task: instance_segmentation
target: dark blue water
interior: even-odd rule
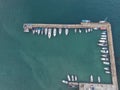
[[[54,85],[51,83],[53,79],[51,78],[43,78],[48,76],[50,75],[48,74],[53,75],[45,68],[48,67],[41,62],[39,62],[39,50],[40,42],[37,42],[41,39],[40,38],[32,36],[33,35],[23,33],[23,30],[22,25],[25,23],[75,23],[79,23],[83,19],[89,19],[93,21],[97,21],[102,20],[106,17],[108,17],[108,21],[112,24],[112,28],[114,44],[115,54],[116,59],[117,69],[118,76],[120,76],[120,54],[119,56],[120,50],[120,42],[119,44],[120,29],[119,25],[120,21],[120,14],[119,10],[120,6],[120,1],[118,0],[94,0],[90,1],[86,0],[33,0],[0,0],[0,89],[3,90],[46,90],[50,89],[53,90],[53,88],[59,90],[63,90],[70,89],[63,85],[62,88],[59,82],[61,81],[58,81],[57,86],[51,87],[49,87]],[[48,88],[45,84],[50,84]],[[120,77],[118,77],[119,82],[120,81]],[[59,74],[61,73],[57,72],[55,73]],[[59,86],[59,88],[56,87]],[[54,77],[57,78],[59,77]]]

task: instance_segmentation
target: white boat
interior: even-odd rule
[[[105,67],[104,70],[109,70],[109,67]]]
[[[50,40],[51,36],[51,29],[48,29],[48,37]]]
[[[110,64],[109,62],[103,62],[103,64],[107,65],[111,65]]]
[[[107,44],[99,43],[97,44],[100,46],[107,46]]]
[[[100,76],[98,76],[98,77],[98,81],[100,84],[101,80]]]
[[[85,32],[87,33],[88,32],[86,28]]]
[[[77,81],[78,80],[76,75],[75,77],[75,81]]]
[[[54,28],[53,31],[53,35],[55,38],[56,34],[56,28]]]
[[[104,54],[100,56],[104,57],[108,57],[108,55],[106,54]]]
[[[35,34],[35,30],[32,30],[33,34]]]
[[[77,30],[77,29],[74,30],[76,34]]]
[[[46,36],[48,31],[46,27],[45,29],[45,34]]]
[[[59,34],[62,34],[62,30],[63,29],[59,28]]]
[[[90,78],[90,82],[93,82],[93,76],[91,74]]]
[[[68,84],[68,81],[64,80],[62,80],[62,83],[67,84]]]
[[[102,47],[103,50],[107,50],[109,48],[105,47]]]
[[[106,35],[106,33],[104,32],[100,33],[103,35]]]
[[[65,31],[65,35],[68,35],[69,31],[66,27]]]
[[[109,59],[107,58],[101,58],[102,61],[109,61]]]
[[[36,28],[35,32],[37,33],[38,31]]]
[[[38,30],[38,36],[40,34],[40,30]]]
[[[93,31],[92,27],[91,30],[92,31]]]
[[[98,30],[97,26],[95,29],[94,27],[94,30]]]
[[[74,76],[72,74],[71,78],[72,76],[72,81],[74,81]]]
[[[109,53],[109,51],[107,50],[101,50],[101,53]]]
[[[69,75],[67,75],[68,82],[69,81],[71,81],[71,79]]]
[[[110,74],[112,72],[108,71],[105,71],[105,73]]]
[[[107,42],[106,40],[100,40],[98,41],[102,43]]]
[[[106,35],[102,35],[100,36],[106,38],[108,36]]]
[[[100,39],[102,40],[106,40],[107,38],[106,37],[104,38],[101,37]]]
[[[88,31],[89,32],[92,30],[89,28]]]
[[[79,33],[81,33],[81,29],[79,29]]]
[[[42,36],[44,32],[42,29],[41,32]]]

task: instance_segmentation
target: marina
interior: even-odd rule
[[[89,83],[87,82],[88,83],[83,83],[79,81],[78,80],[79,76],[77,75],[78,76],[71,75],[67,75],[67,79],[69,80],[62,80],[62,82],[70,86],[75,87],[79,87],[79,90],[88,90],[86,89],[91,90],[118,90],[118,87],[117,78],[115,65],[114,56],[113,46],[112,39],[111,27],[110,23],[106,22],[107,23],[91,23],[88,21],[87,23],[75,24],[76,25],[72,24],[71,25],[65,24],[67,25],[61,24],[25,24],[23,25],[24,29],[24,32],[30,32],[30,30],[34,30],[33,28],[43,27],[41,28],[43,28],[39,33],[39,35],[41,31],[41,35],[42,35],[45,33],[43,32],[44,28],[48,28],[46,32],[48,33],[48,37],[49,39],[53,36],[54,38],[57,34],[57,31],[60,36],[63,32],[62,28],[64,28],[64,32],[66,36],[71,34],[69,29],[73,29],[76,34],[79,29],[79,33],[81,33],[82,32],[86,32],[84,33],[88,34],[88,32],[98,31],[101,30],[101,34],[97,43],[96,44],[100,49],[101,62],[102,64],[110,67],[110,69],[103,67],[104,73],[106,74],[110,74],[112,78],[110,79],[112,79],[112,83],[110,83],[106,84],[102,83],[101,77],[103,76],[98,76],[97,78],[97,82],[102,84],[96,84],[98,83],[94,82],[94,75],[90,74],[88,78],[90,78]],[[34,33],[32,34],[38,33],[38,31],[36,30],[32,32]]]

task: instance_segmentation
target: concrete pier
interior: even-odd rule
[[[43,28],[93,28],[106,29],[108,34],[108,40],[109,52],[110,58],[111,68],[112,84],[106,84],[90,83],[83,83],[69,82],[69,85],[72,85],[79,86],[79,90],[92,90],[91,88],[95,87],[94,88],[94,90],[119,90],[118,87],[117,77],[116,70],[115,60],[114,56],[113,41],[112,37],[111,24],[109,22],[101,23],[90,23],[92,22],[88,23],[74,24],[25,24],[23,25],[24,31],[25,32],[30,32],[28,31],[33,29],[32,28],[40,27]]]

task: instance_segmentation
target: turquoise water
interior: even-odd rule
[[[30,33],[23,33],[23,29],[22,27],[24,23],[79,23],[83,19],[90,19],[93,21],[98,21],[108,16],[108,21],[110,21],[112,25],[114,44],[118,75],[119,75],[120,61],[119,54],[120,50],[119,35],[120,37],[119,31],[120,15],[119,11],[120,5],[120,1],[116,0],[102,0],[104,1],[96,0],[91,1],[81,0],[43,0],[34,0],[36,1],[28,0],[0,0],[0,43],[0,89],[3,90],[48,90],[48,88],[51,90],[70,90],[70,88],[65,85],[61,83],[61,79],[66,79],[66,74],[77,74],[79,77],[79,81],[89,81],[89,74],[94,73],[95,76],[95,78],[98,74],[102,74],[105,77],[105,81],[103,77],[103,82],[109,82],[109,76],[104,75],[102,71],[102,67],[102,63],[96,59],[94,59],[99,57],[91,57],[94,53],[101,54],[97,51],[94,51],[93,47],[96,47],[95,41],[93,41],[94,35],[99,33],[96,32],[88,35],[74,35],[72,32],[71,35],[67,37],[64,35],[53,38],[49,40],[44,36],[35,36]],[[89,60],[82,54],[79,55],[82,49],[86,55],[96,62],[91,64],[101,65],[97,67],[101,72],[95,73],[93,68],[90,63],[86,70],[88,70],[91,66],[91,71],[86,72],[81,70],[83,70],[84,67],[82,63],[89,63],[85,62]],[[73,61],[73,59],[81,59],[82,55],[84,60],[85,61],[80,62],[77,60]],[[86,49],[88,49],[93,53],[87,54]],[[84,73],[85,80],[83,80],[81,73],[82,72]],[[86,46],[86,43],[91,45],[92,47],[90,48]],[[95,43],[87,43],[88,39]],[[64,49],[67,52],[63,52],[63,47]],[[72,53],[76,51],[76,54]],[[97,41],[97,37],[95,40]],[[86,47],[87,48],[81,48]],[[51,58],[51,60],[48,59]]]

